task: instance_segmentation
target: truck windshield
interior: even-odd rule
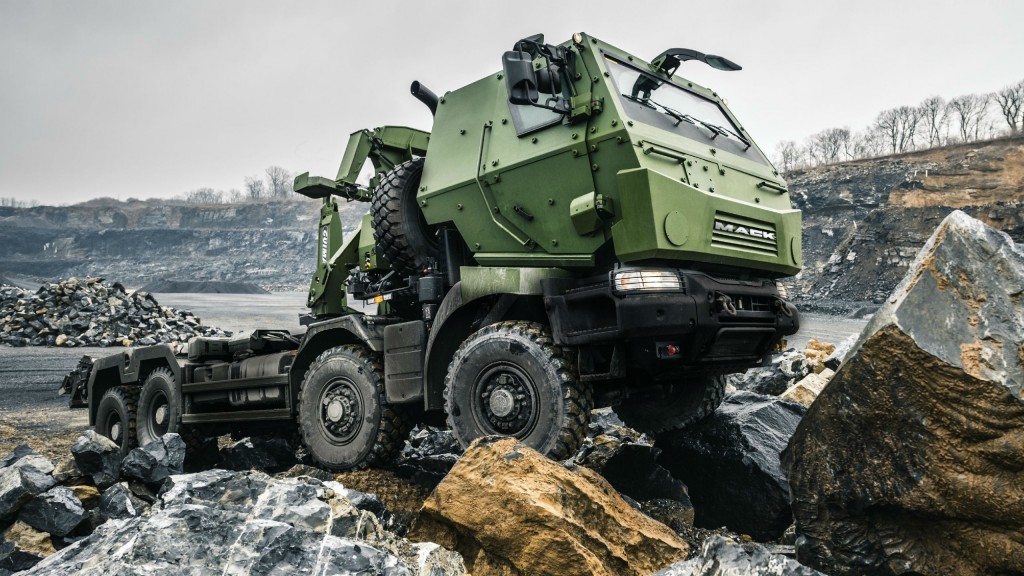
[[[768,162],[733,123],[717,103],[665,80],[626,65],[606,55],[606,63],[627,115],[637,121],[681,134],[688,138],[711,144],[721,149],[764,164]]]

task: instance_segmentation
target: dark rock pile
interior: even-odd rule
[[[378,497],[346,488],[311,468],[318,479],[300,472],[278,480],[258,471],[236,472],[217,469],[182,475],[186,444],[174,433],[128,453],[124,459],[115,443],[90,431],[76,441],[72,449],[74,459],[58,468],[28,446],[20,446],[0,461],[0,576],[24,570],[38,575],[134,574],[158,572],[256,574],[296,573],[413,576],[460,576],[466,573],[460,556],[433,543],[413,543],[394,534],[392,517]]]
[[[183,343],[196,336],[227,336],[229,332],[202,325],[199,318],[186,311],[178,311],[158,303],[150,294],[143,292],[128,293],[120,283],[107,284],[100,278],[79,279],[72,278],[41,286],[35,293],[8,286],[0,287],[0,342],[13,346],[127,346],[166,343]]]
[[[709,528],[724,526],[763,542],[780,538],[793,521],[788,484],[779,459],[806,410],[803,406],[780,398],[743,391],[729,393],[715,413],[690,428],[659,437],[656,446],[664,451],[658,461],[687,485],[696,510],[695,524]]]

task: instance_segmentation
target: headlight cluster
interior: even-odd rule
[[[627,269],[615,273],[613,277],[613,288],[616,293],[651,292],[681,292],[685,290],[682,280],[677,272],[673,270],[655,269]]]

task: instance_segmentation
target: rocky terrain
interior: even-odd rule
[[[786,174],[794,204],[803,211],[803,252],[806,268],[791,285],[803,308],[848,313],[863,305],[879,305],[896,286],[935,227],[955,208],[1009,235],[1019,242],[1024,241],[1024,138],[1018,137],[832,165]]]
[[[865,305],[876,307],[895,286],[935,226],[956,208],[1024,242],[1024,138],[1018,137],[814,168],[786,174],[795,205],[804,213],[803,250],[806,270],[791,284],[792,292],[804,309],[849,313]],[[157,279],[249,282],[271,290],[306,289],[311,272],[319,204],[297,195],[288,200],[226,205],[200,205],[168,201],[130,201],[98,200],[66,207],[0,208],[0,276],[31,276],[36,284],[58,277],[106,276],[135,287]],[[368,206],[355,202],[340,206],[345,232],[353,231]]]

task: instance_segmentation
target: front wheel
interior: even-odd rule
[[[540,323],[521,321],[505,321],[488,326],[473,334],[463,342],[453,357],[445,381],[445,400],[449,426],[464,449],[476,438],[488,435],[512,436],[541,453],[558,460],[570,458],[581,446],[589,424],[593,403],[591,386],[580,382],[572,365],[562,349],[554,345],[549,329]]]
[[[703,375],[676,385],[667,395],[630,398],[613,406],[615,412],[627,426],[644,433],[653,434],[683,429],[712,414],[723,401],[726,381],[724,376]]]
[[[408,430],[407,420],[402,408],[385,404],[383,368],[379,359],[361,345],[345,345],[329,349],[318,356],[306,373],[299,391],[299,428],[304,444],[314,459],[325,468],[332,470],[361,469],[386,463],[394,458],[403,446]]]

